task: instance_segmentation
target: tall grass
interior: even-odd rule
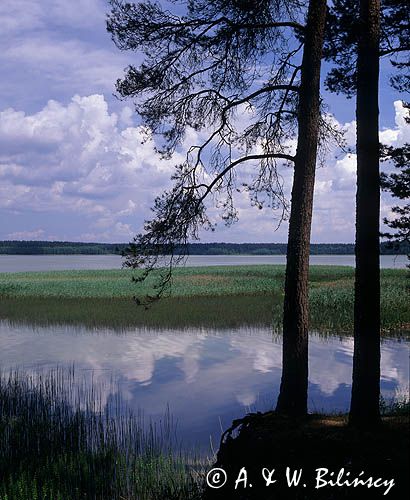
[[[104,405],[99,390],[87,383],[78,383],[72,370],[59,369],[45,374],[39,373],[32,375],[16,372],[0,375],[0,500],[57,500],[102,499],[153,500],[165,498],[194,500],[201,497],[201,463],[190,455],[181,452],[174,440],[172,420],[167,414],[160,424],[145,424],[142,417],[131,414],[119,397]]]
[[[401,416],[409,418],[410,416],[410,387],[408,386],[400,389],[393,397],[388,399],[383,397],[381,394],[380,399],[380,411],[382,415],[387,416]]]
[[[120,330],[135,325],[159,328],[200,326],[226,328],[248,325],[265,326],[272,325],[276,330],[280,329],[282,314],[284,290],[284,266],[227,266],[219,267],[176,269],[170,296],[153,305],[149,311],[135,305],[131,296],[152,293],[149,282],[139,285],[132,283],[130,271],[69,271],[63,272],[0,274],[0,319],[40,325],[57,323],[82,324],[92,327],[106,326]],[[316,266],[310,269],[310,301],[311,327],[316,330],[351,333],[353,322],[354,270],[348,267]],[[408,275],[406,270],[394,270],[384,269],[381,274],[381,293],[382,325],[383,331],[408,330],[410,323],[410,309],[408,305]]]
[[[138,275],[138,271],[122,270],[87,270],[85,271],[66,271],[11,273],[0,273],[0,297],[9,297],[110,298],[131,298],[135,296],[142,296],[153,293],[158,273],[154,272],[142,283],[135,284],[130,277]],[[214,267],[179,268],[174,269],[172,287],[170,291],[172,297],[229,295],[248,294],[269,294],[280,293],[283,287],[284,273],[284,266],[216,266]]]
[[[149,310],[138,306],[130,299],[83,299],[5,298],[0,300],[0,319],[6,320],[13,324],[26,324],[38,326],[61,325],[80,325],[92,329],[109,328],[119,332],[136,326],[160,329],[202,327],[226,329],[244,326],[271,326],[274,317],[280,318],[282,307],[281,297],[242,295],[244,296],[204,297],[187,297],[165,298],[153,304]]]
[[[138,275],[138,271],[124,270],[85,270],[81,271],[63,271],[12,273],[0,273],[0,297],[87,298],[129,298],[151,294],[157,278],[156,273],[152,273],[148,279],[142,283],[135,283],[130,280],[133,275]],[[252,265],[250,266],[223,266],[180,268],[174,270],[170,296],[175,297],[209,296],[263,294],[278,295],[283,294],[285,265]],[[311,266],[310,280],[311,286],[333,286],[353,280],[354,270],[348,267],[328,266]],[[397,281],[401,281],[405,276],[406,270],[393,271],[392,277]],[[391,277],[390,269],[387,275]]]

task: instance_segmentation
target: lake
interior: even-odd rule
[[[205,453],[210,452],[210,443],[217,450],[221,431],[227,428],[233,420],[251,411],[264,411],[274,408],[279,389],[281,373],[281,339],[261,316],[262,307],[272,311],[271,297],[230,298],[225,305],[212,303],[213,298],[196,298],[205,305],[209,319],[222,314],[222,324],[181,322],[182,312],[177,308],[164,308],[161,326],[128,322],[130,306],[125,302],[126,315],[117,303],[119,317],[107,324],[91,313],[89,322],[74,308],[63,322],[56,320],[54,308],[61,308],[59,300],[40,304],[33,301],[31,314],[24,316],[18,306],[13,306],[15,314],[10,316],[0,309],[0,370],[6,371],[15,368],[23,372],[73,367],[79,384],[86,382],[98,386],[106,406],[120,396],[132,410],[141,412],[158,421],[168,410],[177,423],[178,437],[188,446],[196,446]],[[351,336],[312,332],[310,338],[309,410],[320,412],[346,412],[349,407],[352,371],[353,340]],[[23,256],[1,255],[0,272],[36,271],[74,269],[108,269],[121,267],[121,257],[113,255],[69,255]],[[386,400],[408,390],[409,371],[408,360],[409,341],[393,337],[382,340],[382,368],[381,389]],[[191,256],[186,265],[193,266],[267,264],[285,264],[285,256]],[[311,264],[354,266],[354,255],[311,255]],[[237,323],[230,323],[217,306],[252,311],[254,317],[251,322],[239,314]],[[407,263],[406,256],[381,256],[381,267],[404,268]],[[194,299],[186,299],[190,318],[197,305]],[[107,304],[94,307],[113,312],[108,298]]]
[[[120,255],[0,255],[0,272],[18,272],[64,270],[99,269],[112,269],[121,267],[122,259]],[[186,265],[191,266],[247,265],[270,264],[286,264],[286,255],[249,256],[245,255],[203,255],[195,255],[188,258]],[[322,265],[355,266],[355,255],[310,255],[310,261],[311,265]],[[404,269],[409,262],[406,255],[380,255],[380,264],[382,268],[389,268]]]
[[[227,429],[233,419],[243,416],[246,412],[273,408],[278,394],[281,372],[281,337],[272,333],[268,327],[239,327],[227,329],[199,328],[173,329],[154,329],[135,327],[120,332],[107,328],[88,328],[81,326],[58,325],[39,327],[2,320],[0,324],[0,368],[7,371],[13,367],[25,372],[75,366],[76,376],[100,387],[103,401],[107,404],[120,394],[130,408],[136,411],[142,409],[147,417],[159,419],[168,409],[177,423],[178,437],[187,445],[196,445],[204,452],[209,452],[211,441],[217,450],[221,429]],[[351,337],[331,336],[311,333],[310,341],[309,407],[311,411],[346,412],[349,406],[352,365],[353,341]],[[382,341],[381,380],[382,393],[387,399],[407,390],[409,377],[408,354],[409,343],[403,340],[391,338]]]

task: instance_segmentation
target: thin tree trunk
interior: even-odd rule
[[[356,207],[356,263],[354,319],[354,348],[352,393],[349,422],[356,425],[365,425],[374,424],[380,421],[379,403],[380,389],[380,288],[379,231],[380,195],[378,117],[379,42],[380,0],[360,0],[360,26],[357,67],[357,102],[356,107],[357,129],[357,184]]]
[[[301,80],[298,115],[298,139],[293,182],[287,253],[283,326],[283,362],[280,392],[276,411],[295,416],[307,414],[308,362],[308,325],[309,321],[308,300],[308,280],[311,225],[316,162],[319,128],[320,104],[320,73],[326,14],[326,0],[311,0],[309,5],[301,72]]]

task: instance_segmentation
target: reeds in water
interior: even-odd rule
[[[80,383],[73,370],[57,369],[47,373],[26,374],[16,371],[0,375],[0,500],[28,500],[127,499],[150,500],[166,498],[194,500],[201,497],[202,481],[201,463],[195,456],[182,452],[175,440],[172,418],[168,413],[159,423],[145,423],[142,415],[133,415],[119,397],[109,397],[109,402],[103,402],[101,389],[84,381]]]

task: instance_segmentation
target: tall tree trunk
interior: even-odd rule
[[[297,416],[307,414],[308,362],[308,325],[309,321],[308,300],[308,280],[311,225],[316,162],[319,128],[320,104],[320,73],[326,14],[326,0],[311,0],[309,5],[306,28],[304,50],[302,60],[298,115],[298,140],[294,171],[288,241],[283,324],[283,360],[281,386],[276,410],[281,413]]]
[[[380,294],[379,227],[380,195],[378,118],[379,114],[378,103],[380,0],[360,0],[360,28],[358,46],[357,73],[357,102],[356,107],[357,129],[357,184],[356,207],[356,260],[354,322],[354,348],[352,393],[349,422],[356,425],[369,425],[380,421],[379,405],[380,387]]]

